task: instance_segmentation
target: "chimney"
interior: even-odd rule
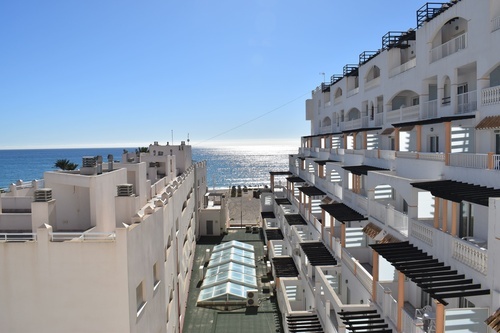
[[[112,154],[108,154],[107,158],[108,160],[108,171],[112,171],[113,169],[113,156]]]

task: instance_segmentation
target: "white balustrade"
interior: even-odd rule
[[[419,159],[435,161],[445,161],[445,154],[443,153],[418,153],[418,157]]]
[[[431,62],[434,62],[457,52],[467,47],[467,32],[461,35],[432,49],[431,52]]]
[[[453,240],[453,258],[462,263],[485,275],[487,274],[487,268],[488,254],[487,249],[480,247],[474,244],[458,238]]]
[[[488,105],[500,104],[500,86],[495,86],[493,87],[486,88],[481,90],[481,104],[485,106]]]
[[[380,158],[388,160],[395,160],[396,156],[396,151],[392,150],[381,150],[380,153]]]
[[[410,224],[411,228],[411,236],[412,236],[427,244],[431,246],[433,246],[433,235],[435,230],[433,226],[427,225],[426,223],[416,220],[412,219]]]
[[[401,151],[397,151],[396,153],[396,157],[401,158],[414,159],[418,159],[418,157],[419,153],[415,152]]]
[[[367,90],[379,85],[381,80],[380,77],[378,77],[364,83],[364,89]]]
[[[389,77],[393,77],[410,69],[416,67],[416,58],[413,58],[407,62],[390,70],[389,75]]]
[[[386,115],[386,121],[389,123],[397,122],[402,121],[412,121],[419,120],[419,114],[420,106],[418,105],[413,105],[415,106],[403,107],[401,108],[396,110],[388,111]]]
[[[488,165],[488,154],[460,153],[450,153],[449,165],[452,166],[470,168],[483,169],[487,169]]]
[[[352,89],[347,92],[347,97],[350,97],[359,93],[359,87]]]

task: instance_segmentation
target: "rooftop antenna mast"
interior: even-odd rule
[[[190,141],[189,136],[189,132],[187,135],[187,138],[188,146]]]
[[[172,145],[174,145],[173,132],[173,130],[171,130],[171,135]]]

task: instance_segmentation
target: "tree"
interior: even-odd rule
[[[138,147],[136,150],[136,154],[143,153],[147,153],[149,152],[149,148],[147,147]]]
[[[55,162],[54,167],[59,169],[62,170],[75,170],[78,166],[79,165],[71,162],[67,159],[59,159]]]

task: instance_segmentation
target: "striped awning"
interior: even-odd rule
[[[493,313],[490,317],[485,320],[485,323],[490,327],[496,332],[500,332],[500,308],[498,309],[497,309],[495,313]]]
[[[500,116],[488,116],[481,120],[475,128],[481,130],[492,129],[496,129],[500,128]]]

